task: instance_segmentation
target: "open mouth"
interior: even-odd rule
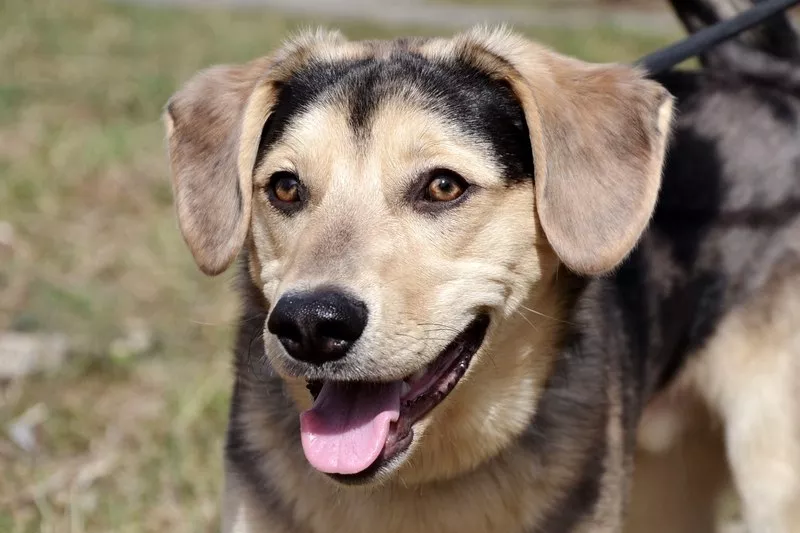
[[[482,344],[490,321],[487,315],[482,314],[476,317],[430,364],[404,379],[391,382],[356,382],[310,381],[308,387],[315,399],[313,407],[301,414],[301,439],[306,458],[313,467],[343,482],[355,483],[369,479],[384,466],[407,449],[413,440],[413,425],[428,414],[453,390],[468,368],[472,358]]]

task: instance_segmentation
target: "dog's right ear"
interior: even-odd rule
[[[276,98],[276,82],[267,77],[271,60],[264,58],[242,65],[213,67],[197,74],[169,99],[164,116],[167,132],[174,198],[181,232],[200,269],[208,275],[216,275],[227,269],[239,252],[247,235],[250,218],[252,191],[252,173],[261,132]]]

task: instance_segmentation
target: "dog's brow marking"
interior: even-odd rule
[[[504,170],[504,176],[512,182],[531,179],[533,175],[533,160],[527,127],[521,108],[509,89],[467,63],[433,61],[414,53],[405,52],[392,55],[389,59],[367,58],[328,65],[311,65],[289,81],[286,99],[280,98],[266,135],[262,150],[275,145],[297,115],[322,102],[344,110],[348,116],[349,131],[361,145],[371,136],[371,125],[380,111],[392,100],[441,116],[436,120],[450,122],[460,130],[465,138],[474,137],[474,142],[485,145]]]

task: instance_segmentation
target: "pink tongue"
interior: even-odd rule
[[[325,473],[352,474],[364,471],[377,459],[385,445],[391,424],[399,418],[400,397],[402,381],[382,384],[362,384],[325,382],[312,408],[302,413],[300,417],[302,447],[307,459],[313,467]]]

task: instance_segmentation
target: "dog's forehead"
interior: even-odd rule
[[[320,109],[330,109],[346,116],[346,128],[354,139],[366,139],[374,130],[376,120],[387,107],[393,107],[394,125],[382,123],[381,127],[403,128],[403,114],[396,109],[424,110],[437,122],[459,131],[466,141],[488,147],[504,174],[515,179],[532,176],[532,157],[529,137],[523,111],[512,90],[475,66],[456,56],[426,57],[406,40],[361,44],[360,52],[335,58],[310,56],[305,63],[283,82],[275,106],[262,135],[259,157],[284,139],[294,124],[310,112]]]

